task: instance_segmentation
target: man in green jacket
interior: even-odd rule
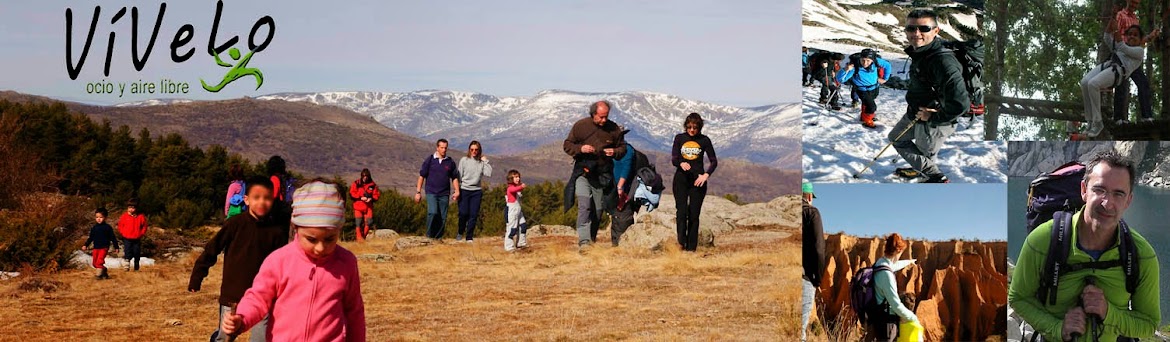
[[[908,14],[904,30],[910,46],[904,50],[912,60],[908,86],[905,98],[908,106],[906,113],[889,133],[888,138],[897,151],[911,168],[898,168],[897,174],[907,178],[926,177],[925,183],[947,183],[948,179],[938,167],[935,158],[947,138],[955,132],[955,122],[970,108],[970,101],[962,73],[962,67],[952,51],[945,48],[940,39],[936,39],[939,32],[936,13],[930,10],[914,10]],[[902,133],[907,129],[907,125],[915,125],[912,132]]]
[[[1159,305],[1159,265],[1153,249],[1147,241],[1135,231],[1131,230],[1134,249],[1138,256],[1138,283],[1132,294],[1127,291],[1125,271],[1121,266],[1102,269],[1087,268],[1080,270],[1060,273],[1055,304],[1050,304],[1037,296],[1041,283],[1041,277],[1049,250],[1053,222],[1049,221],[1039,226],[1028,235],[1020,253],[1009,292],[1009,303],[1017,314],[1048,341],[1117,341],[1129,338],[1147,338],[1152,336],[1161,320]],[[1133,163],[1114,152],[1104,152],[1096,156],[1087,166],[1085,177],[1081,184],[1081,195],[1087,204],[1074,214],[1071,231],[1072,236],[1066,266],[1093,261],[1111,261],[1120,259],[1120,221],[1133,199],[1132,191],[1135,181]],[[1091,331],[1090,326],[1096,326],[1099,331]]]

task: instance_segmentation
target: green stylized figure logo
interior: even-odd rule
[[[263,75],[258,68],[248,68],[247,65],[255,51],[251,51],[241,59],[240,51],[236,48],[230,48],[229,55],[233,61],[236,61],[236,65],[232,65],[221,60],[219,55],[214,55],[216,63],[220,66],[226,67],[230,69],[218,85],[210,86],[200,78],[200,80],[204,89],[210,92],[218,92],[227,85],[245,76],[254,76],[257,82],[256,89],[259,89],[263,83]]]

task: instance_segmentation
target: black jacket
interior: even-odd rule
[[[117,239],[113,229],[109,224],[103,223],[99,224],[95,224],[91,229],[88,238],[85,243],[85,246],[89,246],[92,243],[94,249],[110,248],[112,245],[114,249],[118,249]]]
[[[188,289],[199,290],[203,279],[207,276],[210,268],[215,264],[220,253],[224,253],[224,263],[223,278],[219,300],[221,305],[226,306],[234,302],[239,302],[246,290],[250,287],[264,260],[270,253],[289,243],[289,220],[279,212],[257,219],[247,212],[228,219],[221,230],[209,241],[195,263],[190,279]]]
[[[826,268],[825,247],[825,242],[821,217],[818,209],[807,202],[802,201],[802,258],[804,273],[804,277],[810,281],[813,285],[819,287]]]
[[[909,83],[905,97],[908,107],[906,116],[913,117],[917,111],[918,107],[934,108],[940,110],[931,116],[929,122],[933,124],[944,124],[951,123],[967,112],[970,106],[970,100],[962,73],[962,66],[952,51],[943,47],[941,38],[936,38],[932,43],[917,49],[908,46],[905,50],[912,60],[910,68]]]

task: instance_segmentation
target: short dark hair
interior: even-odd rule
[[[1105,163],[1114,167],[1124,168],[1128,172],[1130,188],[1132,190],[1136,183],[1136,176],[1134,162],[1124,157],[1116,151],[1111,150],[1100,152],[1095,155],[1093,159],[1087,164],[1085,175],[1083,182],[1088,180],[1089,175],[1098,164]]]
[[[286,174],[287,172],[287,166],[285,160],[281,156],[277,155],[272,155],[267,162],[266,167],[269,175]]]
[[[104,217],[108,216],[108,210],[100,207],[95,210],[95,214],[100,214]]]
[[[937,25],[938,21],[938,14],[934,11],[930,9],[915,9],[908,13],[907,16],[908,19],[912,19],[929,18]]]
[[[273,191],[274,186],[270,178],[259,176],[249,178],[245,183],[246,185],[245,194],[250,192],[252,188],[257,187],[262,187],[270,191]]]
[[[229,180],[233,180],[232,181],[244,179],[244,175],[243,168],[238,164],[234,164],[230,166],[228,174],[229,176]]]
[[[436,147],[437,146],[440,144],[448,144],[449,146],[449,142],[445,139],[438,139],[436,143]]]
[[[131,197],[126,203],[126,206],[129,207],[137,207],[139,203],[139,199],[135,197]]]
[[[603,105],[609,110],[614,109],[611,103],[605,100],[600,100],[602,101],[597,101],[591,104],[589,108],[589,115],[592,116],[596,115],[598,111],[600,106]]]
[[[1138,32],[1139,37],[1143,35],[1144,35],[1144,31],[1140,25],[1134,24],[1136,25],[1132,25],[1125,30],[1126,34],[1127,33],[1131,30],[1135,30],[1135,28]]]

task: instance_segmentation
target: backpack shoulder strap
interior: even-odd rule
[[[1063,211],[1053,213],[1053,224],[1050,236],[1050,242],[1043,269],[1041,273],[1040,286],[1037,293],[1040,300],[1047,305],[1054,305],[1056,301],[1057,290],[1062,269],[1067,260],[1071,243],[1072,229],[1072,220],[1075,214]]]
[[[1140,256],[1138,251],[1134,243],[1132,233],[1124,219],[1119,222],[1120,235],[1119,248],[1121,265],[1126,277],[1126,289],[1128,293],[1132,294],[1136,291],[1140,270],[1139,266]]]

